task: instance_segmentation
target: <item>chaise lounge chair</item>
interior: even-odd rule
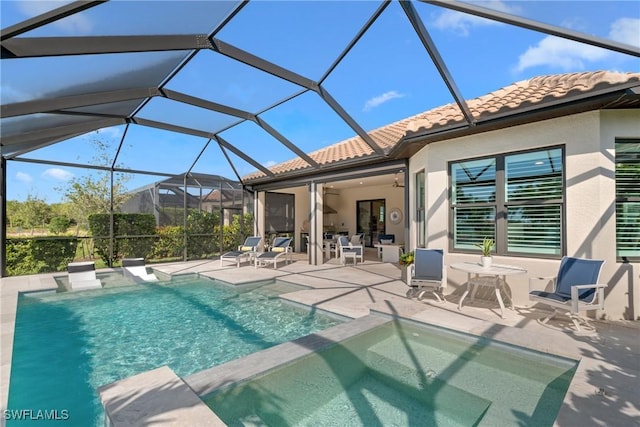
[[[580,317],[579,312],[589,310],[604,309],[604,289],[608,286],[604,284],[597,284],[604,261],[571,257],[563,257],[560,264],[558,273],[556,277],[534,277],[529,279],[529,300],[550,306],[555,310],[549,315],[539,320],[540,323],[545,324],[555,316],[559,310],[565,310],[572,321],[577,331],[581,331],[579,323],[586,323],[586,320]],[[535,281],[553,282],[553,292],[533,289]]]
[[[146,267],[144,258],[122,258],[122,270],[124,276],[133,279],[136,283],[145,282],[154,282],[159,280],[154,273],[148,273]]]
[[[439,302],[445,302],[443,291],[447,284],[446,273],[446,269],[444,263],[444,251],[441,249],[433,249],[417,248],[414,252],[414,263],[410,265],[407,274],[407,284],[410,288],[406,296],[409,298],[417,297],[418,301],[423,299],[425,293],[430,292],[434,295]],[[441,297],[438,292],[443,295]]]
[[[238,268],[243,260],[251,261],[251,257],[255,255],[259,247],[262,240],[262,236],[252,236],[246,238],[244,244],[238,246],[238,250],[225,253],[220,257],[220,264],[222,267],[224,262],[230,262],[236,264]]]
[[[273,264],[275,270],[277,268],[277,262],[282,258],[286,262],[292,260],[290,249],[291,238],[285,237],[276,237],[272,245],[269,250],[259,254],[255,258],[255,267],[263,266],[267,264]]]
[[[68,278],[71,290],[76,290],[97,289],[102,288],[102,282],[96,277],[95,266],[93,260],[88,262],[74,262],[68,264]]]

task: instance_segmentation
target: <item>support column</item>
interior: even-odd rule
[[[258,236],[259,235],[263,237],[263,247],[271,243],[266,240],[268,237],[265,231],[265,202],[266,196],[265,192],[255,192],[254,195],[254,235]]]
[[[7,277],[6,268],[6,237],[7,233],[6,220],[6,208],[7,204],[6,197],[6,175],[7,177],[6,169],[7,163],[5,158],[1,156],[0,161],[0,277]]]
[[[188,248],[187,221],[187,175],[185,174],[183,178],[183,189],[182,187],[183,193],[183,260],[185,263],[188,259]]]
[[[411,240],[411,219],[415,217],[413,212],[410,209],[411,204],[410,201],[411,194],[410,187],[411,179],[408,164],[404,170],[404,238],[404,245],[405,251],[410,251],[412,247]],[[416,191],[414,187],[414,192]]]
[[[309,244],[308,253],[310,265],[320,265],[324,262],[323,257],[323,203],[322,194],[323,184],[318,184],[313,182],[309,184],[310,215],[309,220]]]
[[[114,256],[115,237],[114,210],[114,172],[113,167],[110,171],[110,196],[109,219],[109,259],[108,266],[113,268]]]

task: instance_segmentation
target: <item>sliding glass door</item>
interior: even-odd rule
[[[367,200],[357,201],[357,233],[364,233],[364,241],[366,246],[372,246],[378,242],[377,236],[380,234],[385,234],[385,217],[386,213],[385,204],[385,199],[376,199],[372,200]]]

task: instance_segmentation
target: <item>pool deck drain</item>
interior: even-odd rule
[[[478,299],[473,306],[465,306],[464,311],[458,311],[454,295],[447,296],[448,302],[441,304],[428,300],[420,302],[405,299],[406,285],[399,280],[399,271],[395,265],[371,261],[353,266],[343,267],[334,261],[315,267],[302,260],[277,268],[255,268],[246,264],[239,269],[234,266],[220,267],[218,260],[205,260],[151,266],[160,274],[175,275],[196,273],[236,285],[256,281],[274,281],[302,285],[307,288],[287,294],[285,298],[300,304],[318,308],[352,318],[362,318],[372,311],[437,325],[581,361],[562,405],[555,425],[637,425],[640,418],[640,407],[637,400],[640,393],[640,322],[593,321],[596,331],[590,334],[578,335],[564,329],[562,320],[552,321],[552,327],[542,326],[535,320],[543,315],[539,308],[519,307],[508,311],[505,319],[498,318],[491,303],[484,307]],[[54,278],[65,273],[4,278],[0,279],[0,315],[1,325],[0,410],[7,409],[13,339],[18,293],[50,290],[58,288]],[[165,379],[170,385],[176,380],[169,375]],[[166,425],[188,425],[178,421]],[[4,419],[0,417],[0,425],[4,425]]]

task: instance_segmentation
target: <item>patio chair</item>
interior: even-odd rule
[[[374,246],[378,247],[377,248],[378,258],[382,260],[382,255],[383,249],[381,245],[385,245],[394,244],[395,242],[395,234],[380,234],[377,236],[378,244]]]
[[[357,260],[360,259],[360,262],[364,262],[364,245],[355,245],[345,236],[340,236],[338,240],[338,249],[341,262],[342,266],[346,264],[346,258],[351,258],[354,260],[354,264],[357,264]]]
[[[446,302],[443,291],[447,284],[446,271],[444,260],[444,251],[441,249],[435,249],[417,248],[414,252],[414,262],[409,266],[407,274],[407,284],[409,288],[406,295],[409,299],[415,297],[421,301],[427,292],[431,292],[436,298],[438,302]]]
[[[336,240],[338,236],[330,233],[323,233],[323,242],[325,257],[330,259],[332,255],[333,253],[337,259],[338,255],[338,250]]]
[[[262,236],[252,236],[246,238],[244,243],[238,246],[238,250],[234,251],[226,252],[220,256],[220,265],[223,266],[224,262],[228,262],[233,263],[239,268],[240,264],[243,260],[251,261],[251,257],[255,255],[262,241]]]
[[[136,283],[145,282],[155,282],[159,280],[154,273],[148,273],[146,267],[144,258],[122,258],[122,270],[124,276],[133,279]]]
[[[95,264],[92,260],[88,262],[73,262],[68,264],[68,278],[71,290],[75,290],[98,289],[103,287],[100,279],[97,279],[95,269]]]
[[[350,244],[356,246],[363,245],[363,243],[364,235],[360,233],[361,234],[355,234],[351,236],[350,240]]]
[[[565,256],[561,261],[557,276],[553,277],[534,277],[529,279],[529,300],[551,306],[554,311],[549,315],[539,320],[540,323],[545,324],[557,314],[559,310],[566,311],[577,331],[581,331],[579,323],[586,323],[586,320],[580,317],[579,312],[589,310],[604,309],[604,289],[608,286],[604,284],[597,284],[604,260],[585,259]],[[549,292],[541,290],[534,290],[535,281],[553,281],[553,291]]]
[[[391,244],[395,243],[395,234],[380,234],[377,236],[378,242],[378,243],[383,244]]]
[[[269,250],[259,254],[255,258],[255,268],[269,264],[273,264],[275,270],[277,268],[277,264],[280,259],[284,259],[285,263],[292,261],[290,244],[292,239],[288,237],[276,237]]]

